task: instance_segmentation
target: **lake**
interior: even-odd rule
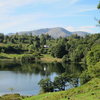
[[[65,72],[68,74],[77,74],[81,73],[82,69],[81,65],[73,64],[63,64],[55,62],[53,63],[40,63],[28,64],[24,64],[16,62],[11,62],[7,61],[9,62],[0,61],[0,95],[14,93],[20,93],[22,95],[29,95],[29,96],[38,94],[39,93],[41,88],[40,88],[38,84],[41,79],[44,79],[49,77],[52,81],[53,81],[55,77]],[[66,89],[67,89],[74,87],[70,84]],[[79,78],[78,79],[78,86],[80,85]]]

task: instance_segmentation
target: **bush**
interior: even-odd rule
[[[89,74],[88,70],[86,70],[81,74],[80,79],[81,79],[80,82],[82,86],[84,84],[91,80],[91,76]]]
[[[86,57],[87,64],[90,66],[94,65],[98,62],[100,61],[100,45],[99,44],[94,46],[93,46],[91,50],[92,51],[89,51]]]
[[[34,62],[35,60],[35,56],[34,56],[30,54],[24,54],[21,58],[21,62],[23,63],[24,62],[25,63],[30,62]]]
[[[49,78],[45,79],[40,80],[40,82],[38,83],[42,89],[42,92],[53,92],[54,90],[53,82],[52,81],[51,82]]]
[[[93,66],[89,66],[88,69],[89,73],[91,77],[100,77],[100,62],[98,62]]]
[[[65,62],[70,62],[70,59],[68,55],[64,55],[62,59],[62,62],[67,63]]]

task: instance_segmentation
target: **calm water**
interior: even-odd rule
[[[44,63],[28,64],[22,64],[14,62],[0,62],[0,95],[12,93],[20,93],[22,95],[35,95],[39,93],[40,92],[40,88],[38,84],[38,82],[42,79],[49,77],[53,82],[54,78],[55,77],[65,72],[69,74],[70,73],[80,73],[82,69],[81,66],[71,65],[62,64],[58,63],[44,64]],[[10,88],[13,88],[13,91],[10,90]],[[71,88],[71,85],[68,87],[66,88]]]

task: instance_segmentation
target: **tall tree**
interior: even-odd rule
[[[100,8],[100,0],[99,3],[97,7],[99,10]]]

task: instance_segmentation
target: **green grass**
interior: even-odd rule
[[[0,53],[0,60],[8,60],[6,59],[11,60],[15,58],[16,58],[18,61],[20,57],[24,55],[25,54],[12,54]],[[56,61],[57,62],[61,62],[63,60],[59,58],[55,58],[50,55],[45,54],[43,55],[42,56],[40,60],[41,60],[41,61],[46,63],[55,62]]]
[[[2,96],[1,95],[0,100],[21,100],[26,97],[22,96],[18,95],[20,94],[7,94]]]
[[[46,62],[56,62],[54,61],[58,62],[61,62],[63,60],[59,58],[55,58],[48,54],[44,54],[41,58],[41,61]]]
[[[12,54],[0,53],[0,59],[4,59],[2,58],[7,59],[9,59],[18,58],[22,56],[24,54]]]
[[[98,78],[96,78],[92,80],[86,84],[82,86],[68,90],[59,92],[55,92],[51,93],[42,94],[35,96],[33,96],[29,98],[21,99],[24,100],[100,100],[100,79]]]

